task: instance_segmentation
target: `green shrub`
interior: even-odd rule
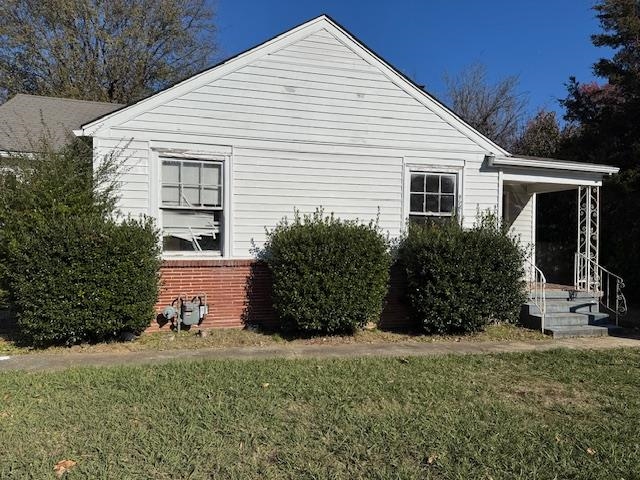
[[[116,164],[107,158],[94,176],[91,161],[91,152],[79,142],[57,152],[51,150],[35,155],[33,167],[20,171],[0,196],[0,276],[18,316],[19,332],[27,343],[37,346],[100,341],[115,337],[123,332],[140,333],[152,320],[158,292],[159,252],[157,234],[151,219],[117,221],[114,217],[115,204],[113,176]]]
[[[407,233],[401,240],[398,251],[398,257],[406,275],[406,299],[413,319],[426,333],[463,333],[481,330],[489,321],[515,321],[526,297],[523,283],[525,253],[517,240],[509,236],[492,215],[484,215],[474,228],[465,231],[456,221],[430,225],[410,225]]]
[[[307,334],[352,332],[369,322],[378,321],[387,291],[391,259],[388,249],[388,243],[374,222],[363,224],[353,221],[342,221],[331,216],[324,216],[321,209],[312,214],[301,217],[296,211],[293,223],[283,220],[269,235],[263,254],[273,275],[273,304],[283,329]]]

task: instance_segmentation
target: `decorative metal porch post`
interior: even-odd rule
[[[578,189],[578,231],[577,252],[575,262],[575,288],[593,291],[598,291],[600,286],[599,272],[596,266],[599,265],[599,228],[600,224],[599,219],[600,187],[594,186],[580,186]]]

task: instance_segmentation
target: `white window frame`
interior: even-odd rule
[[[190,260],[224,258],[233,258],[233,234],[231,218],[233,205],[231,192],[233,181],[232,177],[233,161],[232,148],[222,146],[209,151],[191,150],[171,148],[164,148],[161,142],[150,142],[149,147],[151,164],[149,168],[150,194],[151,198],[150,213],[155,218],[157,227],[161,233],[159,240],[163,259],[168,260],[175,259]],[[220,163],[222,167],[222,203],[220,228],[222,237],[220,251],[164,251],[162,235],[163,226],[162,213],[163,209],[162,202],[162,160],[173,160]],[[213,210],[206,207],[201,210]]]
[[[204,212],[215,216],[215,212],[220,212],[218,216],[219,220],[217,228],[217,234],[219,238],[220,250],[194,250],[197,255],[206,254],[221,256],[224,247],[223,243],[224,233],[224,162],[216,160],[210,160],[187,158],[177,158],[163,155],[160,159],[160,186],[161,194],[160,205],[161,215],[164,222],[164,212],[176,211],[193,212]],[[199,171],[199,181],[197,185],[193,184],[185,184],[180,177],[178,182],[170,182],[163,178],[164,165],[167,162],[178,163],[179,172],[183,172],[184,164],[189,164],[198,165]],[[204,187],[216,187],[219,191],[219,205],[206,206],[201,203],[198,205],[183,205],[183,201],[188,203],[183,191],[184,188],[192,188],[197,186],[198,190],[198,197],[201,201]],[[202,183],[202,169],[204,165],[213,165],[219,167],[219,176],[220,182],[216,185],[207,185]],[[178,187],[178,205],[166,205],[162,196],[162,192],[165,186],[171,186]],[[193,236],[192,243],[197,244],[196,236],[189,226],[189,230]],[[162,234],[164,240],[164,224]],[[175,251],[167,251],[167,253],[172,253]]]
[[[404,163],[403,201],[403,218],[405,223],[409,221],[410,215],[419,215],[410,213],[411,173],[442,175],[455,175],[454,200],[455,201],[454,214],[442,214],[438,215],[424,214],[423,216],[429,218],[447,218],[456,215],[458,222],[462,224],[464,173],[464,162],[460,161],[452,165],[441,165],[414,163]]]
[[[220,175],[221,183],[214,186],[219,188],[221,201],[219,206],[193,206],[173,205],[165,206],[162,202],[160,207],[163,209],[176,210],[187,210],[224,211],[224,175],[223,171],[225,162],[218,160],[187,159],[168,157],[164,156],[160,158],[161,177],[162,177],[163,162],[175,162],[181,165],[185,163],[194,163],[200,165],[215,165],[220,166]],[[180,189],[180,197],[184,197],[182,193],[183,182],[176,183],[168,182],[161,178],[161,189],[166,185],[178,186]],[[202,192],[203,184],[198,183],[201,195]],[[204,185],[210,187],[215,185]]]

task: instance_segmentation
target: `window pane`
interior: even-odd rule
[[[199,246],[202,251],[220,251],[220,240],[219,236],[215,236],[211,234],[201,234],[196,236]]]
[[[439,191],[439,178],[441,178],[437,175],[427,175],[426,178],[426,192],[434,193],[438,193]]]
[[[424,181],[425,175],[421,174],[412,174],[411,177],[411,183],[410,190],[413,192],[424,192]]]
[[[221,165],[208,163],[202,163],[202,184],[205,185],[216,186],[221,184]]]
[[[219,227],[219,223],[216,219],[216,212],[202,211],[176,210],[165,210],[162,212],[163,218],[163,228],[179,228],[188,229],[188,228],[204,230],[213,230],[217,231]]]
[[[199,190],[200,190],[198,186],[183,186],[183,196],[181,206],[189,206],[200,207],[200,194]]]
[[[455,178],[452,176],[443,176],[441,177],[442,187],[442,193],[454,193],[454,187],[455,189],[454,182]]]
[[[454,209],[454,196],[452,195],[443,195],[440,200],[440,212],[445,213],[453,213]]]
[[[410,215],[409,220],[410,224],[421,225],[444,225],[452,221],[451,217],[447,216],[436,216],[414,215]]]
[[[182,167],[182,178],[181,180],[183,184],[192,185],[199,185],[200,181],[200,163],[190,162],[183,162]]]
[[[221,243],[220,234],[220,212],[164,210],[163,213],[163,247],[165,251],[219,251]]]
[[[204,187],[202,190],[202,205],[209,207],[217,207],[221,206],[221,189],[217,188],[209,187]]]
[[[176,184],[180,182],[180,178],[179,174],[180,170],[180,166],[179,162],[173,161],[162,161],[162,183],[174,183]]]
[[[220,251],[220,238],[209,234],[192,234],[175,233],[168,231],[163,231],[163,251]]]
[[[162,204],[165,205],[177,206],[180,204],[179,191],[179,186],[168,186],[164,185],[162,188]]]
[[[420,212],[420,213],[424,212],[424,195],[422,194],[411,194],[410,197],[410,211],[413,212]]]
[[[426,195],[426,211],[429,212],[439,212],[438,197],[438,195]]]

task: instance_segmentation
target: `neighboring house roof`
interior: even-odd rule
[[[73,135],[73,131],[92,119],[123,107],[123,105],[103,102],[98,102],[23,94],[18,94],[0,106],[0,152],[32,152],[37,149],[38,144],[44,137],[48,140],[53,148],[59,148],[68,142],[69,136]]]
[[[114,112],[104,115],[84,124],[80,130],[76,131],[76,135],[93,136],[98,130],[123,122],[217,79],[314,32],[325,29],[332,33],[354,52],[378,67],[383,73],[407,93],[448,123],[487,152],[502,155],[510,155],[507,151],[472,127],[454,112],[415,82],[410,79],[372,50],[329,16],[321,15],[274,37],[267,41],[228,59],[187,79],[139,101]]]

